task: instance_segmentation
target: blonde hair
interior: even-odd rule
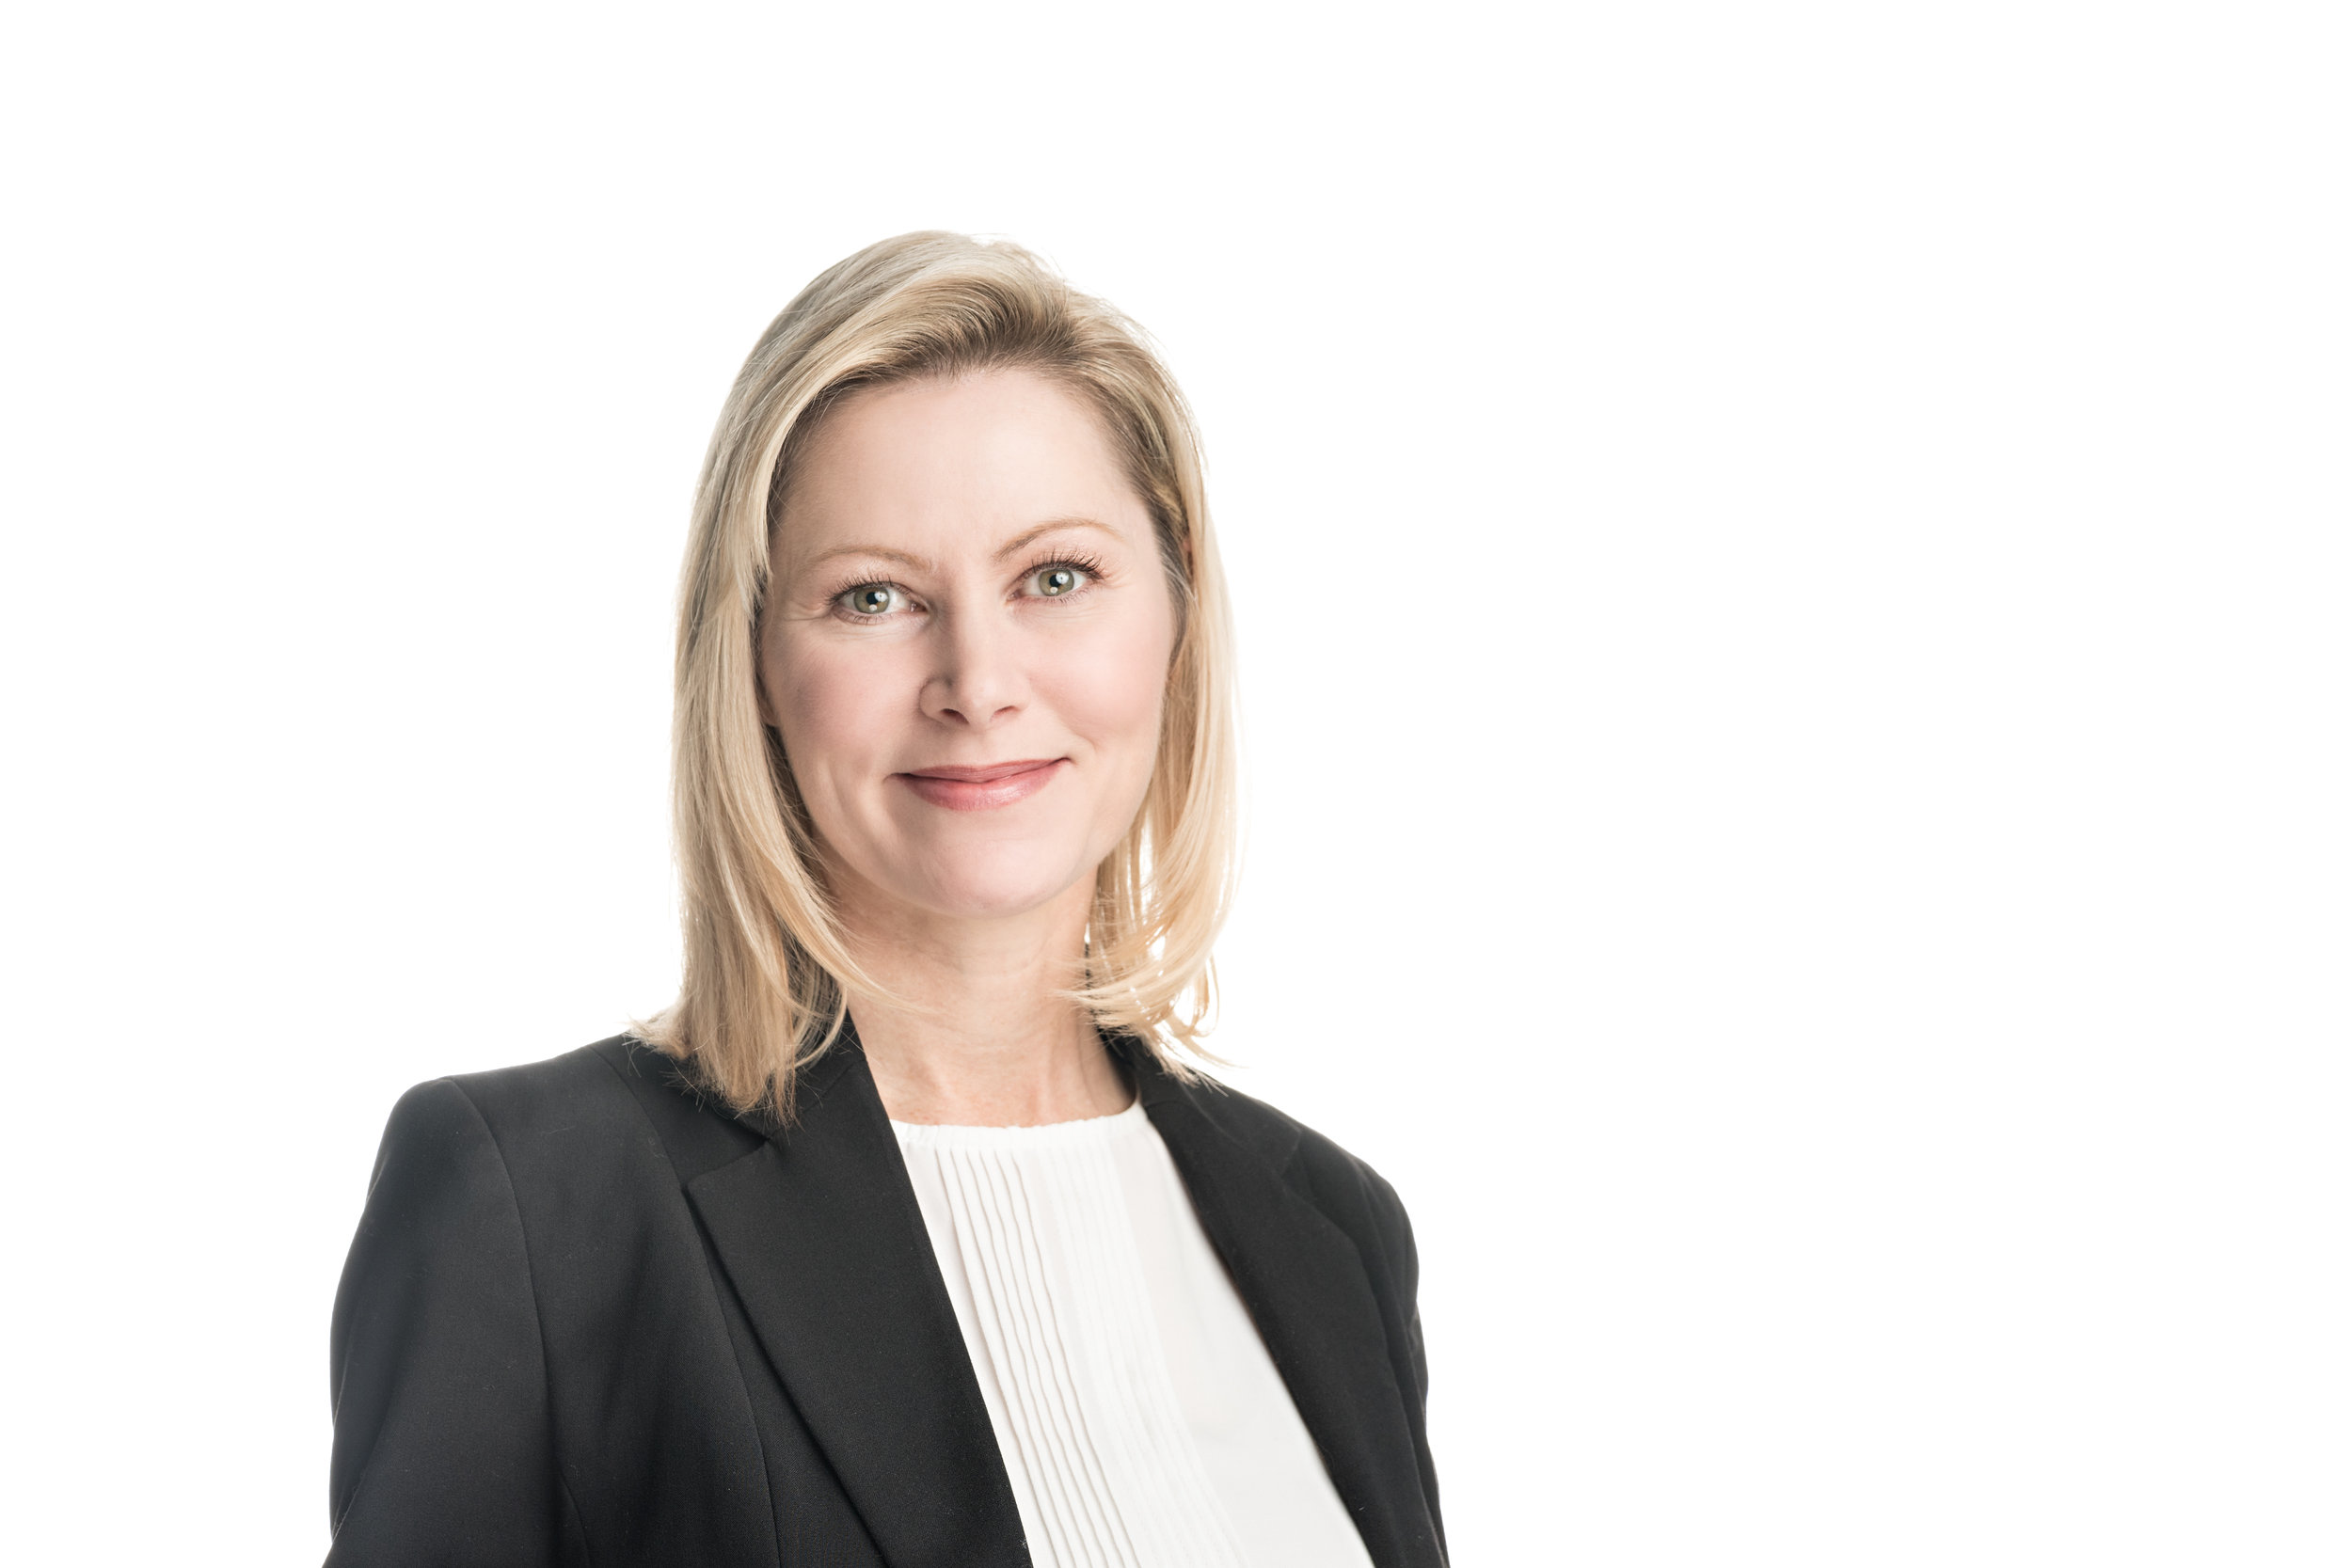
[[[1061,994],[1181,1075],[1171,1045],[1196,1053],[1214,1003],[1213,944],[1230,903],[1235,868],[1235,768],[1228,605],[1204,500],[1197,436],[1183,395],[1136,326],[1104,302],[1074,292],[1041,261],[1015,245],[923,231],[871,245],[819,275],[771,323],[749,355],[723,406],[699,481],[681,588],[674,716],[674,812],[683,905],[684,971],[678,1000],[637,1030],[737,1110],[761,1105],[789,1121],[797,1074],[837,1038],[853,994],[883,994],[854,960],[827,895],[817,840],[779,738],[758,713],[756,640],[784,494],[810,436],[833,404],[861,388],[989,370],[1024,370],[1054,380],[1094,410],[1153,522],[1180,621],[1153,769],[1136,819],[1098,869],[1079,984]]]

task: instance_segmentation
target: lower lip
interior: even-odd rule
[[[960,781],[915,774],[898,775],[917,796],[931,804],[954,811],[977,812],[1000,809],[1016,803],[1042,790],[1063,765],[1063,758],[1033,768],[985,782]]]

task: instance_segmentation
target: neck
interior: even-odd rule
[[[884,1108],[895,1120],[921,1124],[1006,1126],[1041,1125],[1116,1114],[1132,1099],[1125,1083],[1085,1012],[1052,994],[1074,983],[1092,888],[1082,883],[1051,906],[1015,917],[983,920],[951,919],[849,895],[840,913],[864,965],[901,1006],[860,997],[851,1006],[856,1028]]]

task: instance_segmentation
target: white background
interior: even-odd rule
[[[328,1308],[385,1114],[412,1081],[558,1053],[663,1004],[676,964],[664,798],[671,596],[695,466],[732,372],[768,318],[818,268],[877,237],[930,226],[1013,235],[1153,328],[1200,410],[1243,633],[1252,858],[1223,959],[1232,1076],[1370,1158],[1401,1188],[1422,1233],[1435,1443],[1462,1564],[2342,1564],[2352,1552],[2352,1269],[2349,1265],[2352,336],[2346,36],[2332,6],[1979,4],[1369,8],[51,6],[11,24],[5,71],[7,860],[7,1556],[17,1562],[311,1561],[326,1548]]]

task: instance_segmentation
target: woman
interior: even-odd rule
[[[1261,1568],[1442,1563],[1409,1224],[1388,1184],[1332,1143],[1189,1068],[1231,876],[1232,752],[1225,602],[1183,400],[1132,326],[1014,248],[933,232],[881,243],[821,275],[770,327],[736,381],[705,466],[686,568],[677,657],[675,787],[687,944],[681,997],[642,1030],[537,1065],[421,1085],[395,1108],[335,1310],[334,1564],[1254,1564]]]

